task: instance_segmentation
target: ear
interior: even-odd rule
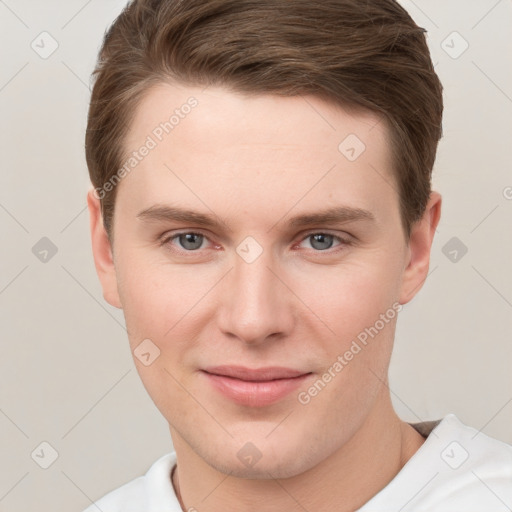
[[[112,306],[122,309],[122,306],[118,292],[117,279],[114,263],[113,254],[110,241],[104,227],[100,201],[96,195],[94,188],[91,188],[87,195],[87,201],[90,218],[90,225],[93,255],[96,269],[103,291],[103,297]]]
[[[424,213],[421,219],[414,223],[411,228],[411,234],[408,245],[408,255],[402,280],[399,304],[405,304],[411,300],[421,288],[428,274],[431,248],[435,232],[440,219],[442,198],[438,192],[432,191]]]

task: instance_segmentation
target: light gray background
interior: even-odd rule
[[[80,511],[100,496],[145,472],[154,460],[172,450],[168,427],[141,384],[130,353],[122,313],[104,302],[92,257],[85,197],[89,184],[83,149],[89,94],[89,78],[104,31],[125,4],[125,0],[0,0],[0,143],[1,147],[0,220],[2,251],[0,274],[1,352],[0,361],[0,511]],[[512,0],[403,0],[403,4],[419,25],[427,29],[433,60],[445,89],[444,133],[434,171],[434,187],[444,195],[442,217],[432,252],[430,275],[419,295],[401,312],[389,384],[397,411],[407,422],[440,418],[450,412],[486,434],[512,444],[512,165],[511,148],[512,90]],[[45,60],[30,47],[43,30],[49,32],[60,46]],[[42,237],[48,237],[59,251],[44,264],[31,251]],[[455,236],[469,251],[453,263],[443,252],[443,247]],[[39,464],[51,461],[51,448],[40,443],[47,441],[59,456],[47,470]],[[451,32],[456,31],[470,44],[467,50],[455,59],[465,43]]]

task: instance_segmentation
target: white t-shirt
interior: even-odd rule
[[[356,512],[512,512],[512,446],[490,437],[460,422],[454,414],[448,414],[442,420],[411,424],[421,434],[428,437],[420,448],[409,460],[393,480]],[[145,475],[137,478],[112,491],[88,507],[84,512],[182,512],[171,482],[170,474],[176,463],[176,454],[172,451],[154,462]]]

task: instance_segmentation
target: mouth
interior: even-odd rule
[[[303,384],[305,380],[312,376],[312,372],[306,372],[284,367],[271,367],[255,369],[251,369],[239,366],[219,366],[206,368],[202,372],[214,389],[225,397],[238,404],[253,407],[262,407],[279,401]]]

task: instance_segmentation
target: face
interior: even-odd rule
[[[432,227],[414,232],[411,244],[406,242],[401,224],[396,183],[392,174],[386,127],[374,114],[349,113],[313,97],[242,96],[222,88],[194,88],[163,84],[152,89],[140,103],[126,141],[127,156],[145,145],[151,149],[138,152],[137,165],[118,183],[114,228],[113,265],[109,265],[99,220],[93,233],[96,264],[107,300],[124,311],[134,361],[146,390],[169,423],[174,442],[184,442],[211,467],[245,478],[287,477],[302,473],[341,449],[378,406],[391,355],[397,312],[417,291],[427,270]],[[177,111],[172,127],[161,125]],[[180,211],[197,212],[194,218]],[[319,217],[329,209],[332,216]]]

